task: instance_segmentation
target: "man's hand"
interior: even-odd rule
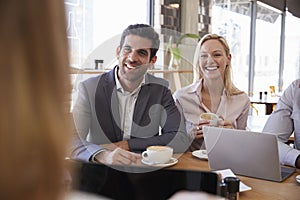
[[[137,164],[141,157],[141,155],[121,149],[122,148],[116,148],[112,151],[108,150],[105,150],[96,155],[95,158],[96,161],[105,164],[115,164],[120,165],[118,164],[125,165]]]

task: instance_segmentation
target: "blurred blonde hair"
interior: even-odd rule
[[[205,34],[198,43],[196,47],[196,48],[193,61],[193,81],[194,83],[201,79],[202,75],[199,64],[199,55],[201,47],[203,43],[209,40],[217,40],[221,43],[224,48],[227,57],[228,56],[230,55],[230,49],[228,44],[225,38],[216,34]],[[228,96],[244,93],[237,88],[236,88],[232,81],[232,72],[231,61],[230,64],[226,67],[225,71],[224,80],[224,86],[226,93],[227,97]]]
[[[37,0],[1,0],[0,5],[0,63],[1,69],[0,78],[1,96],[0,103],[1,107],[0,128],[0,199],[21,200],[54,200],[62,198],[62,177],[64,173],[64,159],[69,136],[71,130],[70,121],[67,115],[69,108],[70,92],[68,48],[66,33],[64,1],[60,0],[41,1]]]

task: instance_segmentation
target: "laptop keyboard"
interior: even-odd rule
[[[284,179],[293,173],[295,170],[294,168],[281,167],[281,175],[282,179]]]

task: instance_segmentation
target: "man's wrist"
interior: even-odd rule
[[[91,156],[90,161],[94,163],[99,163],[99,162],[96,158],[96,156],[105,151],[105,149],[102,149],[96,152]]]

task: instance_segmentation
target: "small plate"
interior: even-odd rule
[[[201,159],[208,160],[208,158],[207,151],[205,150],[195,150],[197,151],[193,151],[192,154],[192,155]]]
[[[143,159],[141,161],[143,164],[156,167],[168,167],[176,164],[178,161],[177,159],[172,157],[169,161],[169,162],[162,164],[156,164],[150,163]]]
[[[298,175],[296,176],[296,180],[300,185],[300,175]]]

